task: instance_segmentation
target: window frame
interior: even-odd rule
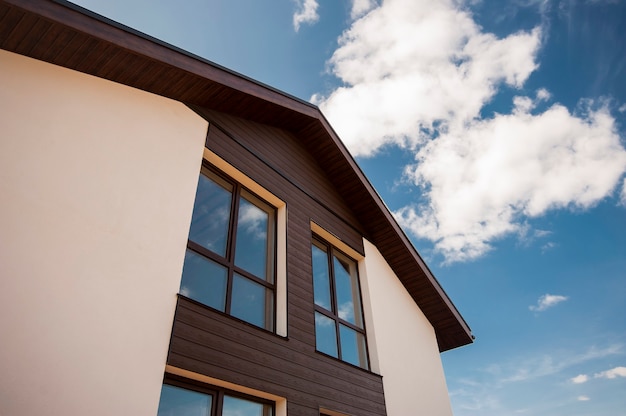
[[[331,301],[331,310],[326,309],[316,303],[314,298],[314,313],[318,313],[334,321],[335,329],[335,338],[337,346],[337,357],[326,353],[317,349],[317,328],[315,329],[316,347],[316,352],[340,361],[347,364],[366,371],[371,371],[371,362],[367,336],[363,298],[363,294],[359,270],[359,262],[342,250],[316,233],[312,231],[311,245],[312,273],[314,268],[313,259],[313,245],[321,249],[321,245],[326,253]],[[362,328],[340,317],[336,284],[334,261],[335,253],[339,253],[339,258],[344,257],[353,263],[358,295],[359,309]],[[365,367],[351,363],[342,358],[341,324],[362,335],[365,348]],[[315,286],[314,288],[314,297],[315,295]],[[359,319],[355,316],[355,320]],[[315,285],[314,278],[313,285]]]
[[[166,373],[163,380],[162,385],[167,385],[207,395],[212,396],[213,400],[210,411],[209,416],[221,416],[223,412],[223,408],[224,396],[228,396],[240,399],[251,401],[260,404],[269,406],[271,411],[271,416],[277,416],[276,409],[276,404],[274,401],[211,384],[202,383],[202,382],[167,373]]]
[[[217,312],[260,329],[273,333],[277,333],[277,300],[278,226],[278,208],[234,178],[204,159],[199,174],[199,181],[202,175],[221,186],[223,186],[203,172],[207,171],[232,187],[229,216],[229,222],[226,237],[226,247],[224,256],[201,245],[191,239],[191,222],[187,242],[186,249],[203,258],[224,267],[227,271],[226,287],[223,311],[181,293],[179,287],[179,295],[198,303]],[[268,214],[269,221],[268,228],[271,233],[271,241],[268,237],[268,247],[266,271],[266,280],[236,265],[236,249],[240,202],[242,198]],[[233,301],[233,286],[236,274],[263,287],[266,291],[264,306],[266,318],[271,312],[271,319],[267,320],[264,327],[235,316],[231,312]],[[267,302],[268,290],[271,294],[272,302]],[[183,282],[184,268],[181,277],[181,288]],[[196,202],[194,198],[194,211],[196,207]]]

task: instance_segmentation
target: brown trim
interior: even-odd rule
[[[213,251],[188,238],[187,249],[202,257],[222,266],[227,270],[227,274],[224,313],[235,318],[231,313],[233,297],[233,286],[236,274],[271,291],[273,295],[271,305],[267,305],[267,298],[264,307],[266,314],[271,308],[271,322],[265,322],[265,327],[258,327],[272,332],[276,332],[277,310],[276,290],[277,282],[276,272],[277,266],[276,250],[277,238],[277,208],[245,187],[240,183],[205,160],[204,159],[201,167],[217,177],[213,179],[207,176],[202,169],[199,173],[200,178],[204,175],[206,179],[215,182],[218,177],[233,188],[230,191],[231,196],[228,228],[226,238],[226,246],[224,255]],[[271,241],[267,241],[273,246],[266,259],[272,265],[270,270],[266,264],[266,273],[271,272],[265,279],[259,277],[237,265],[235,259],[236,253],[238,225],[240,209],[240,201],[243,197],[242,191],[257,199],[258,203],[273,208],[271,215]],[[194,211],[196,210],[197,199],[194,204]],[[183,269],[183,279],[185,274]]]
[[[360,277],[358,273],[358,262],[316,234],[312,235],[311,247],[316,246],[321,246],[325,247],[328,272],[330,294],[331,298],[331,310],[325,309],[314,302],[314,309],[315,313],[319,313],[335,322],[335,328],[338,357],[332,357],[370,372],[370,361],[369,348],[366,333],[366,325],[364,316],[362,295]],[[354,263],[358,289],[358,296],[360,319],[362,324],[362,328],[345,320],[339,316],[339,309],[338,298],[336,283],[336,274],[334,262],[335,253],[339,253]],[[365,354],[366,366],[362,367],[351,363],[343,359],[340,325],[345,326],[363,336],[365,343]],[[320,351],[317,352],[328,355]]]
[[[163,385],[168,385],[212,396],[216,403],[211,405],[212,409],[211,415],[216,416],[222,414],[223,399],[225,395],[243,399],[270,406],[272,410],[272,414],[275,415],[275,402],[267,399],[229,389],[222,387],[203,383],[199,381],[183,377],[175,374],[165,373],[163,381]]]

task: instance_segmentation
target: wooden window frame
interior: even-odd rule
[[[326,250],[327,263],[331,296],[331,311],[326,309],[314,302],[314,311],[321,314],[335,322],[335,328],[337,348],[337,357],[330,355],[316,349],[317,352],[341,361],[347,364],[366,371],[371,371],[368,342],[367,343],[365,316],[363,308],[363,298],[359,273],[358,270],[358,261],[315,233],[312,234],[311,249],[315,245],[324,246]],[[339,312],[335,282],[334,262],[333,261],[334,253],[337,253],[353,262],[355,267],[356,279],[358,287],[358,299],[360,307],[360,318],[363,328],[339,317]],[[340,331],[340,324],[345,326],[355,331],[363,336],[365,347],[365,354],[366,366],[362,367],[346,361],[342,357],[342,349]],[[315,335],[317,341],[317,330]]]
[[[212,407],[210,412],[210,416],[221,416],[223,411],[223,404],[224,396],[228,396],[251,401],[260,404],[270,406],[272,416],[276,416],[276,406],[274,401],[262,398],[236,391],[213,385],[202,383],[198,381],[166,373],[162,384],[180,388],[199,393],[209,395],[213,397]]]
[[[202,168],[199,174],[204,176],[203,169],[207,170],[232,186],[230,216],[227,235],[226,252],[223,257],[188,238],[187,243],[187,249],[222,266],[227,269],[227,277],[224,312],[191,298],[188,298],[206,307],[255,327],[274,333],[276,332],[277,304],[277,208],[263,198],[205,160],[202,164]],[[271,209],[271,230],[272,234],[271,251],[267,256],[272,265],[270,275],[265,279],[258,277],[235,264],[236,238],[240,199],[245,192],[259,201],[269,209]],[[271,319],[268,323],[269,327],[262,327],[232,315],[231,310],[233,294],[233,283],[235,273],[271,291],[272,295],[272,302],[265,302],[266,315],[271,312]],[[258,207],[254,202],[250,201],[254,205]]]

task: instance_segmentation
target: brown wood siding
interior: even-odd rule
[[[386,415],[382,380],[380,376],[316,352],[311,252],[311,218],[357,251],[363,253],[362,226],[331,184],[325,173],[307,151],[300,146],[291,133],[261,124],[200,109],[201,114],[211,123],[207,140],[207,147],[285,202],[287,206],[287,292],[288,338],[282,338],[205,307],[184,297],[179,297],[168,359],[169,365],[259,390],[287,398],[289,415],[318,415],[321,407],[352,415]]]
[[[310,219],[338,237],[360,253],[364,253],[362,238],[365,232],[361,224],[328,177],[326,172],[292,134],[284,130],[200,108],[193,108],[210,123],[206,146],[280,198],[292,205],[297,209],[305,209]]]

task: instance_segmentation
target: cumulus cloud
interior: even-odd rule
[[[607,104],[600,101],[583,100],[574,113],[558,103],[549,104],[551,93],[543,87],[530,96],[521,94],[513,99],[511,112],[481,119],[481,112],[501,88],[520,88],[538,66],[537,55],[541,44],[542,28],[518,32],[502,38],[486,33],[475,22],[470,13],[455,1],[388,0],[353,23],[340,39],[338,47],[329,62],[329,69],[343,84],[328,94],[313,97],[353,154],[362,157],[373,156],[384,146],[395,145],[415,152],[415,163],[405,168],[405,182],[421,188],[422,200],[397,210],[395,214],[401,225],[415,236],[433,241],[436,252],[442,254],[447,262],[472,260],[492,250],[493,242],[508,235],[524,233],[528,218],[541,216],[550,210],[566,208],[587,209],[612,193],[626,169],[626,154]],[[626,202],[626,182],[622,199]]]
[[[541,296],[538,300],[536,305],[529,306],[530,311],[540,312],[552,307],[558,304],[567,300],[568,298],[567,296],[546,294]]]
[[[577,376],[570,379],[571,382],[575,384],[581,384],[587,382],[589,378],[588,377],[588,376],[584,374],[581,374]]]
[[[621,193],[620,202],[621,205],[626,207],[626,177],[623,181],[622,185],[622,189]]]
[[[431,141],[417,152],[415,165],[406,167],[406,175],[411,181],[422,188],[428,200],[427,205],[406,207],[396,212],[400,222],[415,235],[435,242],[435,248],[452,261],[468,260],[481,256],[492,248],[491,242],[508,234],[521,231],[523,226],[521,219],[539,216],[552,209],[574,207],[584,209],[592,206],[611,193],[626,168],[626,152],[621,145],[619,135],[615,132],[614,121],[605,106],[578,116],[572,114],[563,106],[556,104],[542,113],[534,115],[528,112],[529,105],[525,102],[510,115],[498,115],[491,119],[474,121],[462,129],[454,129]]]
[[[591,399],[587,396],[583,395],[579,396],[577,398],[578,401],[588,401]]]
[[[376,0],[353,0],[352,3],[351,14],[351,18],[354,19],[361,17],[371,10],[375,8],[378,4]]]
[[[354,23],[339,39],[339,46],[329,61],[329,70],[342,81],[343,85],[326,96],[313,96],[353,154],[361,156],[373,155],[384,144],[414,145],[421,143],[441,123],[460,123],[473,119],[494,95],[499,84],[504,83],[519,88],[536,67],[535,57],[539,47],[541,31],[538,27],[529,32],[519,32],[502,39],[481,31],[469,12],[458,7],[458,1],[389,0]]]
[[[319,5],[317,0],[297,0],[297,9],[293,16],[293,23],[295,31],[297,32],[302,24],[311,24],[316,23],[319,19],[319,15],[317,11]]]
[[[599,378],[614,379],[618,377],[626,377],[626,367],[623,367],[619,366],[621,367],[616,367],[612,369],[598,373],[594,375],[595,378]]]

